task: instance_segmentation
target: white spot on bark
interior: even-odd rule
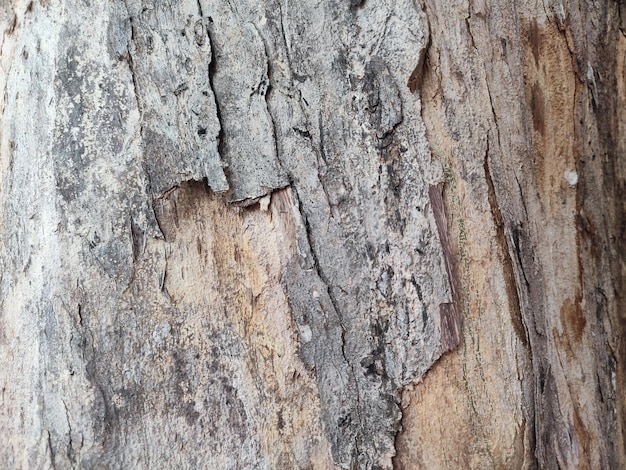
[[[569,186],[572,187],[576,186],[578,182],[578,175],[576,171],[569,169],[565,171],[563,175]]]
[[[153,336],[154,341],[158,343],[162,343],[164,339],[168,337],[170,334],[171,329],[169,323],[166,321],[159,323],[153,332],[152,336]]]
[[[312,332],[311,328],[307,325],[302,325],[304,326],[299,326],[299,331],[303,342],[306,343],[310,342],[312,338]]]
[[[264,212],[267,212],[270,204],[271,199],[271,195],[269,194],[260,199],[259,202],[260,210]]]

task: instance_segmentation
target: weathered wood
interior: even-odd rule
[[[0,461],[13,468],[181,468],[486,468],[618,468],[624,465],[625,313],[622,304],[626,280],[624,216],[626,153],[626,40],[617,2],[553,4],[424,1],[242,2],[195,0],[38,1],[12,0],[0,6],[0,203]]]
[[[446,161],[449,184],[447,194],[451,239],[455,241],[459,263],[464,340],[458,354],[450,354],[426,375],[424,382],[405,395],[404,434],[398,439],[399,466],[432,468],[492,466],[498,468],[620,468],[624,466],[624,307],[624,209],[623,202],[624,180],[624,77],[625,39],[616,2],[580,2],[537,4],[506,1],[485,9],[485,2],[472,2],[466,10],[459,3],[425,1],[432,37],[429,68],[422,89],[422,111],[433,155]],[[437,423],[424,433],[425,422]]]

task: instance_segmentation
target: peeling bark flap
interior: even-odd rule
[[[450,303],[442,303],[440,306],[441,347],[443,352],[454,349],[459,344],[461,335],[461,318],[458,309],[458,305],[459,299],[454,271],[454,260],[451,245],[448,235],[447,220],[443,198],[443,192],[444,182],[437,185],[431,185],[428,192],[443,252],[446,270],[448,278],[452,300]]]

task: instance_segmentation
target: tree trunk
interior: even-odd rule
[[[295,2],[286,1],[12,0],[0,7],[0,112],[0,388],[0,460],[10,468],[625,468],[626,302],[626,7],[623,2],[504,2],[431,0]]]

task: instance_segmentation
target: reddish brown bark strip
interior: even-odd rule
[[[429,186],[429,196],[444,256],[444,260],[450,286],[451,302],[440,304],[440,313],[441,347],[443,352],[449,351],[455,348],[460,342],[461,320],[458,308],[459,300],[456,279],[454,275],[454,260],[450,242],[447,230],[447,219],[443,199],[443,183]]]

